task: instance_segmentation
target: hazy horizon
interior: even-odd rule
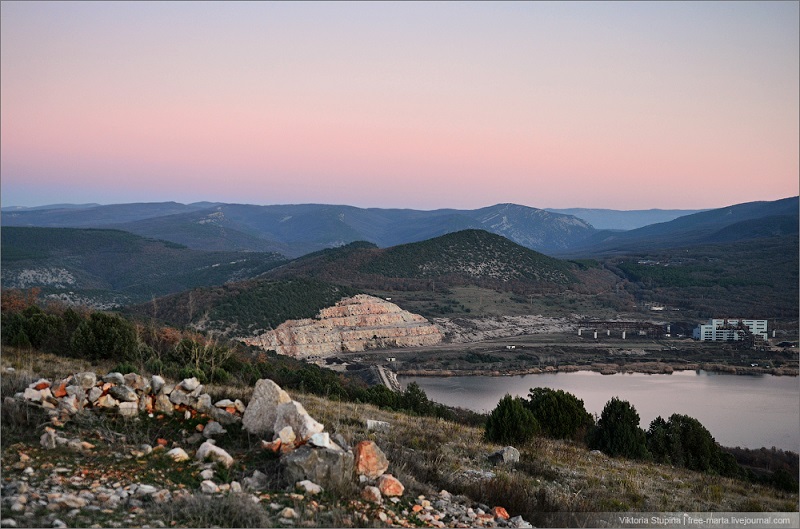
[[[510,2],[506,3],[54,2],[1,2],[1,139],[0,143],[1,201],[4,206],[36,206],[55,203],[205,202],[276,204],[335,203],[377,208],[470,209],[508,202],[553,209],[705,209],[798,195],[800,167],[800,58],[797,2]]]

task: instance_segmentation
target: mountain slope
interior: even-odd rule
[[[563,253],[565,255],[584,255],[661,249],[698,244],[712,244],[718,242],[731,242],[769,236],[797,233],[798,215],[798,196],[770,202],[750,202],[688,215],[671,221],[652,225],[622,233],[603,231],[597,232],[581,244]],[[781,220],[763,220],[771,217],[787,217]]]
[[[99,227],[186,212],[201,209],[204,205],[186,205],[174,202],[164,202],[162,203],[138,203],[106,205],[87,207],[77,207],[59,206],[55,207],[8,211],[4,208],[2,212],[2,222],[4,226],[69,227]]]
[[[631,230],[658,223],[668,222],[680,217],[700,212],[706,210],[682,210],[678,209],[670,210],[657,209],[641,210],[623,210],[580,208],[557,209],[547,208],[546,211],[574,216],[587,222],[597,229],[602,230]]]
[[[2,284],[4,288],[19,288],[42,287],[45,294],[92,302],[113,300],[114,304],[148,300],[152,297],[200,286],[218,284],[233,280],[240,280],[260,274],[284,262],[282,256],[270,253],[208,252],[193,250],[168,242],[143,238],[129,233],[116,230],[9,227],[2,228]]]

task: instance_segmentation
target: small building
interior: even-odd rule
[[[702,341],[737,341],[744,340],[751,336],[766,341],[768,340],[767,327],[767,320],[733,319],[711,319],[708,324],[698,326],[693,332],[693,338]]]

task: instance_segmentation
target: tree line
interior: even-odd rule
[[[740,465],[731,451],[724,450],[714,439],[710,432],[697,420],[687,415],[673,414],[666,420],[659,416],[651,422],[647,431],[640,428],[640,417],[634,406],[628,402],[615,397],[608,401],[597,421],[587,412],[582,400],[567,392],[545,388],[531,388],[527,399],[506,394],[488,416],[485,426],[485,436],[488,440],[503,443],[525,443],[538,436],[560,439],[569,439],[586,445],[588,449],[599,450],[610,456],[649,461],[706,473],[765,483],[780,489],[797,492],[799,481],[783,466],[772,472],[759,475]]]

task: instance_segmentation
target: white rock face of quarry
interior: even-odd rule
[[[442,334],[438,327],[421,316],[403,310],[393,303],[369,295],[357,295],[342,300],[332,307],[322,309],[316,319],[289,320],[273,330],[258,336],[244,339],[245,343],[286,355],[300,358],[329,356],[344,352],[354,352],[389,347],[429,346],[442,342]]]

